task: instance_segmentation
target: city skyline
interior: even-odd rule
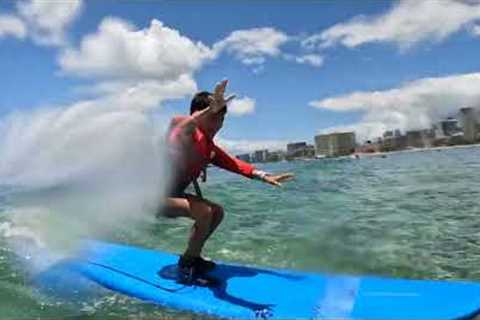
[[[438,146],[449,146],[476,143],[480,143],[480,108],[468,108],[462,108],[455,113],[460,117],[460,121],[456,118],[449,116],[434,124],[429,128],[421,128],[403,132],[399,129],[392,129],[384,131],[382,135],[374,139],[361,142],[357,141],[355,132],[332,132],[313,136],[313,145],[306,141],[289,142],[282,148],[278,148],[273,150],[263,149],[237,155],[241,160],[257,162],[267,162],[283,160],[292,160],[296,158],[312,158],[316,156],[342,156],[357,153],[362,153],[398,151],[410,148],[422,148]]]

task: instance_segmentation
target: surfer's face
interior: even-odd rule
[[[208,131],[212,134],[212,136],[216,134],[223,126],[225,114],[225,113],[220,112],[222,113],[214,114],[210,114],[207,118]]]

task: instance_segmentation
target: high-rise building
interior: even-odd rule
[[[407,136],[397,135],[393,136],[391,136],[385,137],[380,145],[380,150],[383,151],[393,151],[405,149],[407,146]]]
[[[330,137],[329,133],[324,135],[318,135],[314,137],[316,155],[329,155],[333,154],[333,151],[330,142]]]
[[[295,151],[304,149],[307,145],[307,143],[305,142],[294,142],[296,143],[291,143],[287,144],[287,153],[294,153]]]
[[[286,155],[288,159],[292,159],[298,157],[304,157],[305,149],[307,147],[307,143],[305,142],[294,142],[296,143],[291,143],[287,144],[287,153]]]
[[[342,133],[335,133],[315,136],[315,149],[317,155],[332,156],[339,156],[348,155],[354,152],[356,143],[355,138],[355,132],[344,132]]]
[[[392,137],[394,136],[394,132],[392,131],[385,131],[383,134],[383,138]]]
[[[401,130],[397,129],[395,130],[385,131],[383,134],[383,139],[378,140],[378,144],[381,151],[391,151],[400,150],[406,148],[406,136],[402,136],[400,131]]]
[[[450,117],[440,122],[439,127],[441,134],[448,137],[453,136],[461,132],[457,119]]]
[[[477,111],[473,108],[462,108],[461,111],[463,121],[464,139],[468,142],[473,142],[477,141],[479,132],[478,123],[476,112]]]
[[[268,150],[266,149],[263,150],[258,150],[254,152],[253,159],[254,157],[253,162],[266,162],[268,157]]]
[[[248,154],[244,154],[236,155],[237,158],[243,161],[250,162],[251,162],[251,158],[250,154],[246,153]]]
[[[274,162],[284,160],[286,157],[285,151],[274,151],[270,152],[269,150],[267,158],[268,163],[269,162]]]
[[[406,134],[407,145],[410,147],[419,148],[423,148],[432,146],[435,138],[435,130],[433,129],[425,129],[421,130],[417,130],[407,131]]]
[[[410,147],[419,148],[423,148],[426,146],[424,132],[423,130],[413,130],[411,131],[407,131],[406,133],[407,141],[407,145]]]
[[[309,145],[305,142],[297,142],[295,143],[291,143],[287,144],[287,151],[286,156],[287,160],[289,160],[297,158],[310,158],[314,157],[315,153],[315,149],[313,145]]]
[[[315,147],[312,145],[307,145],[304,150],[305,157],[312,158],[315,156]]]

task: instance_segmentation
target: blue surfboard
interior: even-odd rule
[[[370,319],[469,319],[480,313],[480,284],[459,281],[409,280],[329,274],[321,274],[252,267],[221,263],[212,271],[187,283],[178,276],[176,265],[178,256],[172,254],[125,245],[93,241],[87,241],[77,256],[53,266],[38,277],[44,281],[52,283],[76,277],[89,280],[114,291],[170,308],[221,317],[253,319],[263,318]]]

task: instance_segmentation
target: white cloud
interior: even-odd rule
[[[360,123],[348,127],[349,129],[356,128],[357,132],[361,138],[370,138],[380,135],[387,129],[400,129],[404,130],[428,128],[435,122],[447,116],[456,114],[460,108],[468,106],[480,106],[480,73],[472,73],[436,78],[426,78],[407,83],[397,88],[381,91],[363,91],[311,102],[310,105],[314,107],[344,112],[353,111],[363,111],[364,115]],[[329,131],[345,128],[329,128]]]
[[[13,15],[0,15],[0,38],[5,37],[10,35],[18,38],[22,39],[26,37],[27,31],[25,24],[20,19]]]
[[[117,108],[122,108],[140,110],[146,110],[157,107],[165,100],[181,98],[192,94],[198,89],[193,77],[194,72],[200,68],[204,62],[212,58],[211,50],[200,43],[195,43],[175,30],[164,26],[160,21],[153,20],[148,28],[138,30],[132,25],[122,20],[113,18],[106,18],[101,23],[96,33],[86,36],[81,42],[78,49],[72,48],[65,50],[60,58],[60,64],[64,73],[93,78],[98,81],[94,86],[77,89],[81,93],[93,94],[102,98],[108,97],[109,103],[115,104]]]
[[[268,57],[280,57],[287,61],[294,62],[301,64],[308,64],[315,67],[319,67],[323,65],[324,61],[323,57],[317,54],[307,54],[299,56],[282,52],[281,48],[287,41],[299,41],[295,37],[291,37],[281,31],[271,28],[253,28],[255,29],[240,30],[234,31],[226,38],[214,44],[213,49],[216,57],[223,52],[227,52],[246,65],[251,66],[255,66],[253,73],[259,73],[263,71],[263,65]]]
[[[246,97],[235,99],[229,104],[228,108],[229,112],[230,113],[234,115],[241,116],[247,114],[253,113],[255,109],[255,100],[251,98],[247,97]]]
[[[56,1],[31,0],[18,2],[17,7],[19,16],[27,25],[29,34],[34,41],[42,45],[51,45],[58,46],[66,44],[66,30],[70,25],[79,15],[83,6],[82,0]]]
[[[300,56],[295,56],[286,54],[285,53],[284,58],[289,61],[295,61],[296,63],[303,64],[308,64],[315,67],[321,67],[324,63],[324,59],[322,56],[315,54],[308,54]]]
[[[60,58],[60,64],[65,72],[81,76],[115,78],[149,78],[167,80],[173,80],[185,74],[190,74],[199,69],[204,62],[212,57],[211,51],[200,42],[194,43],[188,38],[180,34],[177,30],[166,27],[158,20],[152,20],[149,28],[138,30],[132,25],[122,20],[114,18],[107,18],[102,21],[96,34],[86,36],[82,41],[79,50],[72,49],[66,50]]]
[[[197,85],[194,79],[187,75],[181,75],[178,79],[170,81],[146,80],[141,80],[133,82],[124,81],[114,82],[100,82],[94,87],[89,89],[91,92],[96,93],[105,101],[116,106],[119,109],[126,109],[144,111],[160,107],[161,103],[167,100],[179,99],[190,95],[197,90]]]
[[[220,138],[218,138],[216,143],[227,150],[231,153],[234,154],[249,153],[258,150],[268,149],[269,151],[282,150],[286,150],[286,146],[288,142],[283,140],[235,140]]]
[[[425,40],[438,41],[442,40],[472,23],[480,19],[480,1],[432,0],[421,1],[413,0],[399,1],[388,13],[377,16],[358,16],[347,22],[337,24],[318,34],[311,36],[302,42],[305,47],[328,47],[340,44],[350,48],[367,43],[378,42],[388,42],[393,43],[404,49]]]
[[[224,51],[231,54],[236,58],[246,65],[259,64],[263,64],[265,61],[265,57],[277,57],[281,52],[280,48],[284,43],[288,41],[288,36],[282,32],[272,28],[255,28],[251,29],[234,31],[226,38],[214,44],[213,49],[217,55]]]
[[[217,58],[222,52],[227,52],[246,65],[252,66],[254,73],[259,73],[263,71],[263,66],[268,57],[283,57],[290,56],[289,61],[320,66],[323,62],[323,57],[312,54],[297,57],[292,55],[282,54],[280,47],[289,39],[287,35],[277,30],[270,28],[259,28],[233,31],[227,38],[215,43],[211,48],[200,42],[195,42],[183,35],[177,30],[165,26],[158,20],[152,20],[150,26],[144,29],[139,29],[126,21],[112,17],[103,19],[96,33],[85,36],[78,48],[69,48],[63,51],[59,61],[63,71],[67,73],[85,77],[117,78],[146,78],[168,80],[173,80],[184,74],[190,75],[201,68],[205,63]]]

